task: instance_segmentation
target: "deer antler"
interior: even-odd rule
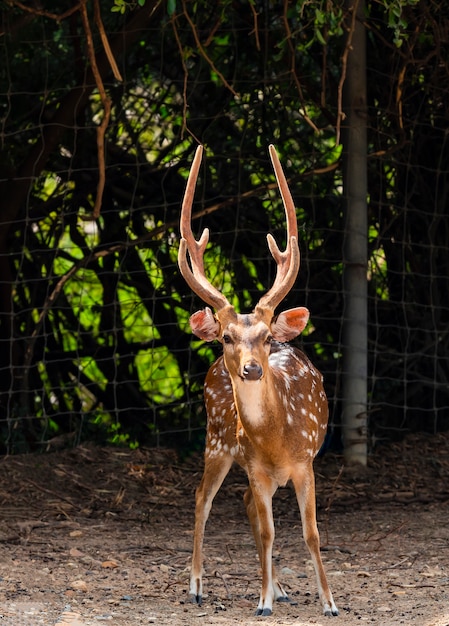
[[[281,252],[276,242],[270,233],[267,236],[268,246],[273,257],[277,265],[276,277],[272,287],[260,300],[257,306],[263,308],[269,308],[274,310],[292,288],[297,276],[300,265],[300,254],[298,244],[298,237],[296,211],[290,191],[276,151],[273,145],[269,145],[269,152],[284,206],[287,224],[287,243],[285,251]]]
[[[209,231],[206,227],[198,241],[194,238],[191,227],[191,212],[196,183],[202,158],[203,146],[198,145],[189,175],[182,205],[180,226],[181,238],[178,254],[178,263],[182,275],[191,289],[205,302],[218,310],[230,304],[224,295],[209,282],[205,275],[203,255],[209,240]],[[191,268],[187,260],[187,251],[189,255]]]
[[[204,265],[204,253],[209,240],[209,230],[205,228],[199,240],[195,240],[191,228],[191,213],[194,193],[203,151],[201,144],[197,148],[190,172],[182,205],[180,226],[181,238],[178,255],[178,262],[181,273],[191,289],[205,302],[218,310],[230,305],[226,297],[208,281],[205,274]],[[272,287],[260,300],[257,306],[274,310],[290,290],[295,282],[299,270],[300,258],[297,228],[296,213],[291,194],[274,146],[270,144],[269,152],[284,205],[287,223],[287,243],[285,251],[281,251],[271,234],[267,235],[268,246],[277,266],[276,277]],[[190,259],[190,266],[187,259],[187,251]]]

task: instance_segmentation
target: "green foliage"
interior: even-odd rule
[[[388,27],[394,31],[394,42],[397,47],[401,47],[405,40],[408,39],[408,35],[407,30],[408,26],[407,9],[416,7],[420,0],[380,0],[386,12],[388,23]]]
[[[343,23],[344,15],[342,6],[337,2],[334,3],[326,1],[325,3],[318,4],[315,9],[314,30],[315,36],[319,43],[325,46],[327,45],[330,37],[341,37],[343,34]]]
[[[114,0],[114,3],[110,10],[117,13],[123,14],[127,11],[136,9],[138,7],[144,7],[146,0],[137,0],[133,1],[121,0]]]

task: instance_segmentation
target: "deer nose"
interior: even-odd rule
[[[258,363],[254,362],[249,362],[244,365],[243,370],[243,378],[246,380],[255,381],[261,379],[263,373],[263,369]]]

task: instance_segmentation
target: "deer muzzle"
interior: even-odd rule
[[[250,381],[256,381],[261,379],[263,374],[263,369],[259,363],[255,362],[248,362],[243,366],[242,371],[242,379]]]

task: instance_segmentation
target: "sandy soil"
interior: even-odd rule
[[[293,491],[288,487],[279,491],[274,500],[276,527],[275,559],[293,603],[275,605],[273,617],[254,618],[259,591],[260,571],[242,500],[246,479],[236,467],[217,496],[208,525],[205,546],[205,599],[201,608],[189,602],[187,594],[193,523],[194,490],[201,477],[201,456],[181,462],[173,452],[160,450],[126,450],[85,447],[39,455],[8,457],[0,459],[0,624],[4,626],[47,626],[140,625],[193,626],[247,624],[294,625],[355,624],[449,626],[449,436],[442,434],[434,437],[416,436],[378,450],[366,470],[343,468],[341,458],[328,454],[316,463],[318,514],[324,561],[340,617],[323,618],[316,594],[316,582],[301,535],[299,517]]]

